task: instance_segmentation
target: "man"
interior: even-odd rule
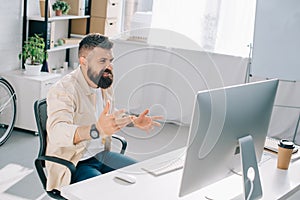
[[[112,49],[113,43],[106,37],[99,34],[89,34],[79,43],[79,57],[80,67],[64,77],[51,88],[47,95],[48,114],[47,127],[48,136],[46,155],[59,157],[71,161],[76,167],[75,180],[72,182],[76,182],[100,175],[107,172],[127,166],[136,162],[132,159],[121,154],[109,151],[111,139],[111,135],[131,123],[136,127],[146,131],[150,130],[155,126],[161,125],[153,120],[162,118],[157,116],[150,117],[146,114],[150,111],[147,109],[137,117],[125,115],[125,110],[113,111],[112,89],[111,85],[113,81],[112,64],[113,58]],[[68,169],[60,165],[46,161],[46,167],[49,175],[47,185],[47,190],[58,189],[59,191],[62,186],[70,184],[71,175]]]

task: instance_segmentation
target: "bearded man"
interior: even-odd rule
[[[60,190],[62,186],[81,181],[96,176],[136,163],[136,161],[122,154],[110,151],[111,135],[118,131],[129,124],[146,131],[150,130],[155,126],[161,125],[154,120],[162,118],[158,116],[147,116],[149,110],[147,109],[137,117],[126,115],[125,110],[119,110],[115,111],[113,103],[112,91],[113,73],[113,55],[112,50],[113,44],[107,37],[94,33],[86,36],[80,41],[78,54],[80,67],[64,77],[52,86],[47,95],[47,144],[46,155],[62,158],[71,162],[76,166],[76,172],[71,183],[71,175],[68,169],[61,165],[50,162],[46,162],[46,167],[48,175],[47,188],[48,191],[55,189]]]

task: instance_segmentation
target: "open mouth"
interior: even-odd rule
[[[108,72],[104,72],[103,75],[103,77],[107,77],[112,78],[112,74]]]

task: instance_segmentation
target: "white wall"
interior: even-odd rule
[[[8,70],[16,69],[20,67],[20,62],[17,55],[21,52],[22,40],[22,1],[18,0],[11,0],[10,1],[6,1],[0,4],[0,23],[1,27],[0,36],[0,57],[1,63],[0,68],[0,72],[10,71]]]
[[[252,69],[251,73],[255,79],[274,78],[279,78],[280,82],[278,88],[268,134],[270,137],[283,138],[293,140],[298,144],[300,144],[300,129],[296,130],[300,113],[300,68],[299,51],[300,41],[299,37],[300,31],[300,0],[289,0],[285,1],[277,0],[258,0],[257,5],[254,38],[253,50],[251,68]]]
[[[254,36],[252,63],[251,65],[253,72],[252,74],[260,77],[275,78],[279,78],[285,80],[293,80],[300,81],[300,72],[299,68],[300,62],[299,56],[300,46],[300,0],[288,0],[284,1],[278,0],[258,0],[257,5]]]

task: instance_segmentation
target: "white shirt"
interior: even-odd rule
[[[88,145],[87,144],[87,148],[80,161],[88,159],[94,156],[98,153],[104,150],[104,146],[102,143],[102,138],[100,137],[97,139],[92,139]],[[91,88],[92,92],[95,93],[96,97],[95,106],[95,113],[97,120],[103,110],[103,102],[102,93],[100,88],[97,89]]]

